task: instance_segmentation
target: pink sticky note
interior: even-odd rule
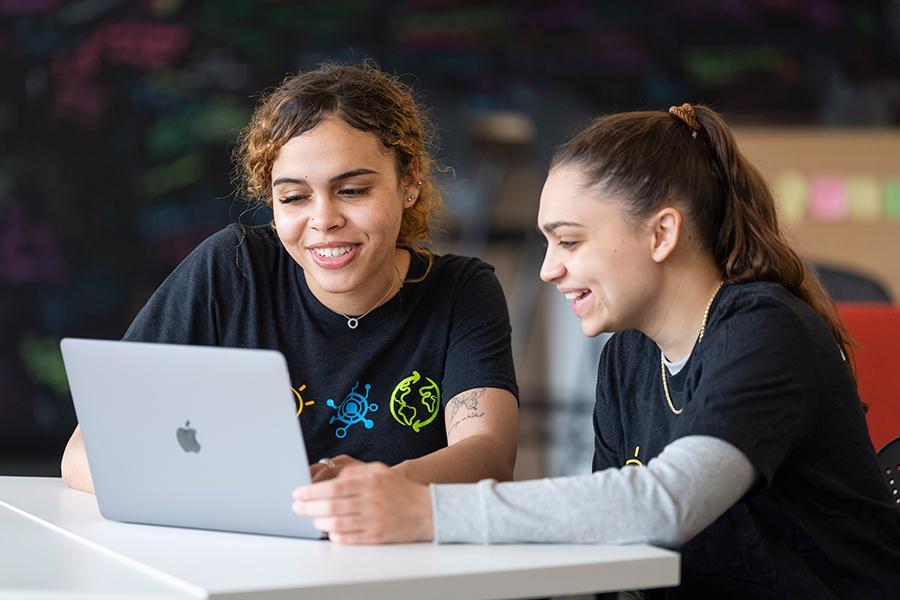
[[[810,214],[813,219],[825,221],[839,221],[847,218],[849,211],[845,183],[843,179],[831,176],[814,177],[811,183]]]

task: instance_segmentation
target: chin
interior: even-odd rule
[[[595,337],[599,335],[606,330],[600,325],[587,320],[581,322],[581,327],[583,334],[587,337]]]

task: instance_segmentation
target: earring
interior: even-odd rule
[[[274,219],[270,222],[270,226],[272,230],[277,230],[276,224],[274,220]]]

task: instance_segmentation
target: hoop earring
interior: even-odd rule
[[[275,222],[274,219],[270,222],[270,228],[273,230],[277,231],[277,227]]]

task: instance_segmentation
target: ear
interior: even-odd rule
[[[683,222],[683,217],[679,210],[672,206],[667,206],[656,212],[650,219],[648,224],[651,235],[651,257],[655,262],[660,263],[666,260],[672,253],[679,243]]]
[[[422,182],[420,178],[418,166],[414,163],[400,180],[400,189],[402,196],[404,208],[412,207],[418,199],[421,189]]]

